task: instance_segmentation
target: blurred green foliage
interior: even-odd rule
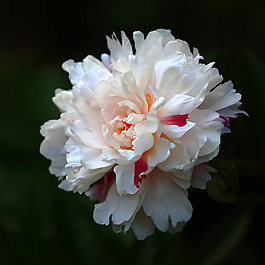
[[[264,152],[265,144],[264,132],[265,100],[264,29],[265,24],[264,7],[261,1],[212,1],[208,0],[192,2],[178,1],[135,1],[131,3],[120,1],[98,1],[93,7],[89,1],[80,3],[47,1],[41,4],[31,1],[18,1],[15,6],[11,1],[0,1],[1,18],[0,69],[1,90],[0,119],[1,124],[0,137],[1,154],[0,167],[0,264],[6,265],[57,264],[74,265],[93,264],[169,264],[198,265],[243,264],[260,265],[265,263],[263,247],[264,234],[265,186]],[[242,94],[243,108],[250,116],[239,115],[238,119],[232,120],[232,134],[223,135],[220,156],[212,164],[224,169],[219,172],[226,178],[236,170],[239,183],[229,203],[223,203],[210,199],[206,191],[190,190],[190,200],[194,208],[193,216],[182,232],[174,235],[157,231],[150,237],[142,242],[137,241],[131,231],[126,234],[115,234],[110,227],[105,227],[95,224],[92,217],[94,203],[89,201],[86,197],[60,190],[56,178],[48,173],[49,162],[39,154],[39,148],[42,138],[39,133],[40,125],[49,119],[58,118],[59,112],[51,101],[55,88],[71,88],[67,76],[60,67],[61,63],[69,58],[81,61],[88,53],[98,57],[102,53],[107,51],[104,35],[123,29],[130,35],[133,30],[149,31],[160,27],[170,28],[176,37],[186,40],[192,46],[198,47],[206,62],[215,61],[218,69],[226,81],[233,80],[236,90]],[[214,181],[221,181],[220,175],[213,175]]]

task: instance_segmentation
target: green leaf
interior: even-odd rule
[[[212,180],[207,183],[207,192],[210,198],[217,201],[222,202],[232,203],[236,200],[238,192],[238,175],[235,167],[233,163],[232,163],[228,160],[223,159],[219,159],[212,162],[211,161],[211,166],[213,166],[217,171],[217,173],[212,174]]]

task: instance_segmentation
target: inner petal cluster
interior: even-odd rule
[[[123,149],[131,149],[133,145],[132,142],[136,137],[135,126],[140,123],[145,119],[145,115],[143,114],[136,113],[136,108],[124,105],[121,101],[118,108],[117,108],[113,111],[114,117],[113,119],[109,121],[107,126],[111,135],[114,140],[114,141],[118,143],[120,148]]]

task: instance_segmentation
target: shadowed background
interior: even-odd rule
[[[265,196],[264,150],[265,146],[264,131],[265,101],[265,51],[264,47],[265,19],[265,7],[260,0],[184,1],[154,0],[126,2],[121,0],[115,1],[44,1],[40,2],[31,0],[14,2],[6,0],[0,0],[0,43],[1,121],[0,140],[1,153],[0,168],[0,264],[50,264],[78,265],[89,264],[185,264],[215,265],[222,264],[264,264],[265,260],[263,252]],[[71,88],[67,75],[61,68],[61,64],[69,58],[80,61],[89,54],[99,58],[101,53],[108,52],[105,37],[115,31],[118,37],[122,29],[132,41],[132,31],[139,30],[146,34],[158,28],[171,29],[174,36],[187,41],[191,47],[197,47],[205,59],[205,63],[216,61],[216,66],[224,77],[224,81],[233,80],[236,90],[242,94],[243,109],[248,112],[250,118],[240,115],[238,119],[232,121],[232,134],[222,136],[221,153],[214,163],[224,168],[224,174],[234,180],[236,173],[239,179],[239,188],[232,185],[231,195],[233,203],[220,202],[210,199],[206,191],[191,190],[189,197],[194,209],[193,216],[181,233],[173,235],[156,231],[154,235],[142,242],[137,241],[131,231],[126,234],[115,234],[110,227],[105,227],[95,224],[92,217],[94,203],[84,196],[63,191],[57,188],[58,180],[47,172],[50,162],[39,154],[39,146],[43,138],[39,133],[39,128],[46,120],[59,118],[59,112],[51,100],[56,88]],[[227,169],[226,164],[231,164],[234,170]]]

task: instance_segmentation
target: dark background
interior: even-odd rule
[[[0,163],[0,264],[54,264],[75,265],[92,264],[180,264],[189,265],[248,264],[255,265],[265,264],[264,251],[265,170],[264,166],[265,66],[264,34],[265,30],[265,5],[260,0],[184,1],[154,0],[126,2],[121,0],[117,1],[20,1],[0,0],[0,77],[1,87],[0,122],[1,126],[0,135],[1,158]],[[158,28],[170,29],[175,37],[185,40],[193,47],[197,47],[205,59],[205,64],[214,60],[225,81],[233,80],[236,90],[242,94],[243,109],[247,111],[250,117],[240,115],[238,119],[232,121],[232,134],[222,136],[221,153],[215,163],[221,165],[232,164],[236,169],[239,179],[239,187],[237,199],[232,203],[214,201],[208,196],[206,191],[191,190],[189,197],[194,208],[193,216],[181,233],[173,235],[156,231],[154,235],[142,242],[137,241],[131,231],[126,234],[115,234],[110,227],[105,227],[95,224],[92,218],[93,204],[85,197],[58,189],[58,180],[47,172],[50,162],[39,154],[39,146],[42,140],[39,129],[46,120],[59,118],[59,112],[51,101],[55,88],[71,88],[67,75],[61,68],[61,64],[69,58],[80,61],[89,54],[99,58],[101,53],[108,52],[104,35],[111,35],[114,30],[118,36],[120,30],[124,30],[132,41],[132,32],[139,29],[146,34]]]

